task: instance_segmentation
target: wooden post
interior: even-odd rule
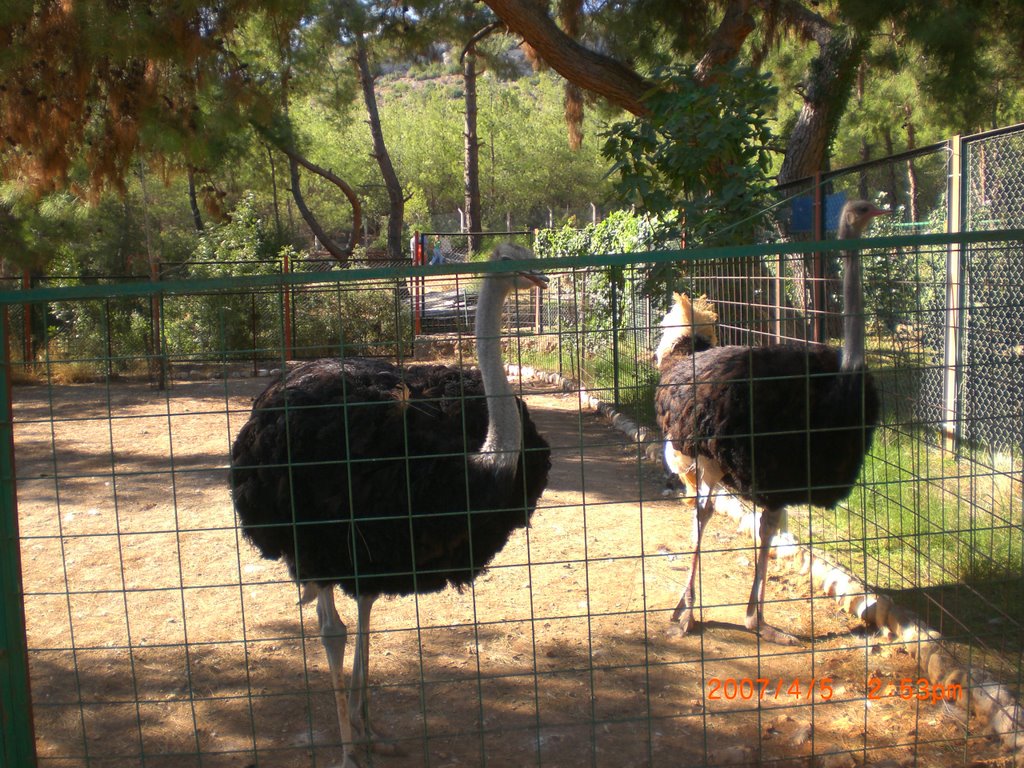
[[[533,287],[534,303],[534,333],[538,335],[543,332],[542,305],[542,289],[539,287]]]
[[[258,338],[256,296],[256,291],[250,293],[251,308],[250,310],[251,314],[250,319],[252,335],[252,362],[253,366],[252,371],[252,375],[254,378],[258,376]]]
[[[611,283],[612,311],[612,344],[613,366],[613,401],[616,408],[620,407],[620,379],[619,350],[619,338],[618,336],[619,328],[618,296],[617,281],[613,279]]]
[[[112,339],[113,333],[111,329],[111,318],[110,297],[104,298],[104,315],[107,359],[106,360],[106,373],[108,377],[112,377],[114,373],[112,362],[113,356],[113,346]]]
[[[32,312],[32,305],[26,301],[23,305],[23,363],[26,369],[34,362],[35,357],[33,345],[31,316]],[[22,277],[22,289],[27,292],[31,290],[31,275],[28,269],[24,269]]]
[[[284,360],[291,360],[295,353],[295,324],[292,320],[292,284],[289,282],[284,285]],[[292,272],[292,259],[285,250],[284,259],[284,274],[289,276]]]
[[[158,390],[162,391],[166,389],[166,371],[163,357],[162,338],[162,302],[160,294],[154,293],[150,298],[150,320],[152,339],[152,346],[149,370],[151,380],[155,378]],[[155,283],[160,280],[159,266],[156,260],[150,260],[150,280]]]
[[[562,313],[562,283],[561,276],[556,278],[557,296],[556,301],[557,323],[558,365],[558,374],[563,377],[563,361],[562,363],[563,349],[562,340],[563,336]]]
[[[962,381],[962,324],[963,278],[961,244],[957,242],[950,242],[947,253],[944,346],[944,368],[942,398],[942,445],[946,450],[955,451],[959,443],[961,406],[959,394]],[[953,236],[963,232],[963,180],[962,157],[963,143],[960,136],[950,138],[950,170],[948,182],[947,232]]]
[[[778,258],[777,271],[773,281],[774,287],[774,305],[773,309],[774,313],[773,328],[775,343],[781,343],[782,339],[783,327],[782,315],[784,283],[783,277],[785,266],[785,256],[780,254]]]
[[[825,343],[827,339],[825,309],[826,309],[824,256],[822,252],[816,251],[813,255],[813,272],[811,288],[811,296],[812,340],[818,343]],[[825,199],[821,182],[821,175],[818,171],[814,176],[815,184],[813,211],[813,240],[818,241],[824,240]]]

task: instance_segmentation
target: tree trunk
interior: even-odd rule
[[[907,160],[907,203],[910,221],[916,223],[918,215],[918,182],[916,169],[913,158]],[[912,118],[911,110],[908,105],[905,110],[907,114],[907,146],[908,150],[916,149],[916,130]]]
[[[869,188],[867,174],[864,170],[858,174],[858,197],[861,199],[869,199],[871,196]],[[861,144],[860,158],[862,162],[866,162],[870,160],[872,155],[872,146],[868,142],[866,138],[862,137]]]
[[[820,44],[820,53],[810,65],[806,87],[803,93],[804,104],[787,142],[785,155],[778,179],[780,184],[810,178],[820,171],[826,170],[828,150],[851,94],[852,80],[857,70],[865,44],[864,39],[841,30],[823,27],[816,29],[814,39]],[[796,288],[797,305],[803,310],[808,309],[807,299],[817,293],[808,279],[814,272],[806,261],[796,258],[790,261],[791,274]],[[835,280],[835,264],[825,264],[825,306],[816,308],[820,311],[828,311],[835,302],[829,298],[833,291],[828,289]],[[827,336],[837,329],[826,325],[824,331]]]
[[[355,34],[357,55],[356,61],[359,78],[368,115],[368,120],[373,143],[373,156],[379,166],[389,200],[389,216],[387,240],[388,258],[398,262],[403,256],[404,194],[385,143],[374,88],[374,80],[370,70],[367,47],[362,32]]]
[[[190,164],[187,168],[188,194],[190,207],[192,214],[194,226],[197,232],[201,232],[205,229],[197,199],[195,182],[194,169]]]
[[[267,144],[268,159],[270,168],[271,176],[272,195],[275,224],[275,232],[278,239],[280,240],[282,236],[282,227],[281,220],[276,168],[273,151],[271,147]]]
[[[866,42],[861,36],[833,28],[810,67],[808,83],[804,95],[804,104],[787,142],[785,156],[779,175],[779,184],[810,177],[824,169],[827,153],[850,95],[852,78],[856,71]]]
[[[824,168],[829,147],[849,98],[851,83],[866,44],[863,36],[835,27],[824,18],[801,4],[790,0],[732,0],[698,67],[698,71],[705,79],[712,68],[733,59],[752,29],[751,6],[767,14],[775,14],[794,32],[819,46],[820,51],[810,68],[802,109],[788,140],[779,179],[780,184],[810,177]],[[521,36],[544,61],[567,80],[640,117],[650,114],[642,100],[653,84],[619,61],[582,46],[558,27],[548,14],[546,4],[527,0],[484,0],[512,32]]]
[[[861,36],[837,29],[822,17],[797,2],[770,0],[732,0],[698,67],[698,71],[705,79],[712,68],[733,59],[752,29],[751,7],[776,14],[801,37],[819,44],[820,53],[811,66],[803,107],[788,141],[779,181],[783,183],[809,177],[823,168],[828,149],[848,100],[852,78],[866,43]],[[487,4],[512,32],[521,36],[544,61],[567,80],[640,117],[650,114],[642,100],[653,84],[621,62],[582,46],[558,27],[548,14],[546,4],[527,0],[486,0]]]
[[[472,50],[464,51],[463,60],[464,93],[465,107],[464,162],[464,194],[470,254],[477,252],[481,249],[482,212],[479,177],[479,142],[477,128],[476,58]]]
[[[894,206],[898,205],[900,201],[900,187],[897,176],[897,165],[894,163],[888,163],[886,170],[888,187],[886,191],[890,202]],[[886,150],[886,156],[892,156],[895,152],[895,143],[892,136],[892,130],[887,126],[883,129],[883,134]],[[869,199],[869,194],[864,194],[861,199]]]
[[[310,229],[332,256],[344,264],[360,241],[362,223],[361,218],[361,205],[354,191],[346,182],[332,172],[313,163],[289,146],[278,147],[289,159],[292,188],[292,195],[297,207]],[[347,250],[338,246],[322,227],[304,202],[299,182],[299,170],[300,166],[318,175],[337,186],[348,199],[353,210],[353,228],[351,241]]]

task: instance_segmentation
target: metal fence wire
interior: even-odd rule
[[[642,295],[643,279],[654,263],[690,259],[690,289],[725,307],[737,272],[692,252],[612,255],[547,263],[548,289],[511,301],[501,348],[509,380],[551,448],[551,474],[528,527],[517,527],[485,572],[463,587],[376,601],[368,638],[368,710],[382,752],[349,745],[360,766],[549,765],[998,765],[1023,760],[1024,720],[1018,707],[1024,664],[1021,404],[1004,402],[982,413],[969,397],[956,407],[961,427],[955,445],[945,439],[946,407],[926,403],[928,376],[949,373],[936,329],[947,323],[945,264],[951,249],[970,254],[968,275],[989,292],[968,294],[970,330],[955,339],[969,351],[952,373],[1006,385],[1021,372],[1016,337],[998,339],[997,323],[1011,322],[1024,279],[1004,266],[1021,259],[1020,234],[885,237],[870,244],[878,269],[866,271],[868,362],[881,388],[883,408],[872,449],[850,496],[833,510],[795,506],[768,572],[766,615],[801,640],[795,647],[767,643],[742,626],[755,556],[748,505],[723,495],[703,541],[698,597],[707,624],[683,638],[670,631],[692,552],[693,499],[667,487],[651,407],[659,378],[651,357],[667,302]],[[274,372],[296,362],[284,354],[285,317],[330,336],[293,357],[373,355],[399,363],[476,363],[472,324],[446,331],[443,344],[410,331],[416,294],[393,289],[415,270],[385,268],[120,286],[94,285],[0,293],[4,312],[0,456],[4,597],[4,747],[7,764],[53,766],[322,766],[340,763],[343,751],[334,692],[314,605],[304,604],[283,563],[263,559],[241,535],[229,491],[229,449]],[[19,360],[16,308],[64,309],[95,337],[60,346],[45,337],[36,363]],[[424,397],[397,385],[380,412],[389,445],[408,446],[415,437],[402,426],[453,403],[472,408],[458,384]],[[784,323],[768,303],[729,316],[736,343],[768,342]],[[164,308],[161,335],[149,346],[104,317],[124,305],[145,318],[155,299]],[[802,260],[803,245],[775,245],[731,253],[733,267]],[[349,629],[344,670],[352,671],[357,622],[356,603],[342,598],[337,605]],[[444,277],[476,297],[482,265],[463,265]],[[254,301],[268,333],[234,332]],[[786,294],[794,277],[785,268],[756,285]],[[411,487],[416,460],[406,447],[396,485]],[[882,287],[896,285],[903,299],[892,317]],[[208,329],[191,353],[183,347],[188,327]],[[304,463],[284,461],[282,477],[300,476]],[[302,285],[305,299],[286,302],[287,289]],[[395,525],[411,526],[407,511],[397,509]]]

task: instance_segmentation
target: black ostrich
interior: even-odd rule
[[[844,275],[844,344],[842,350],[822,345],[786,344],[762,347],[714,346],[707,327],[713,328],[714,315],[681,296],[662,322],[664,332],[656,354],[661,375],[655,403],[658,422],[666,441],[666,462],[671,470],[687,478],[698,489],[695,513],[695,549],[687,584],[672,617],[684,635],[696,627],[694,586],[703,529],[714,510],[711,496],[719,483],[764,509],[759,526],[759,549],[744,624],[768,641],[796,645],[797,639],[765,623],[763,616],[765,582],[770,547],[786,505],[811,504],[830,508],[849,495],[870,445],[879,413],[879,396],[865,364],[861,263],[857,253],[846,251]],[[887,212],[866,201],[852,201],[843,206],[838,237],[858,238],[873,218]]]
[[[235,507],[245,535],[266,559],[284,558],[294,579],[303,586],[301,603],[315,601],[320,633],[328,658],[342,738],[344,768],[357,765],[350,749],[356,740],[374,746],[369,723],[367,689],[370,612],[380,595],[402,596],[468,586],[504,546],[512,532],[527,525],[548,480],[550,449],[506,379],[501,354],[500,331],[504,301],[515,288],[547,285],[547,278],[532,271],[492,273],[482,280],[476,317],[477,371],[431,364],[398,367],[382,361],[325,359],[300,364],[256,398],[251,415],[233,444],[230,479]],[[336,610],[333,589],[336,584],[357,601],[358,620],[351,686],[344,684],[343,665],[347,631]],[[533,259],[533,253],[517,245],[504,244],[495,248],[491,261]]]

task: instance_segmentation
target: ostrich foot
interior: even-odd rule
[[[356,761],[350,753],[346,751],[340,764],[338,764],[333,768],[361,768],[360,764]]]
[[[688,607],[681,610],[677,607],[672,617],[672,624],[668,633],[680,637],[684,637],[694,632],[701,626],[701,622],[696,619],[692,608]]]
[[[404,756],[404,753],[393,738],[363,723],[361,720],[353,719],[352,724],[354,743],[376,754],[391,756]]]
[[[762,620],[759,621],[756,616],[748,616],[745,621],[746,627],[755,632],[765,641],[780,645],[793,646],[802,646],[801,641],[796,637],[768,624]]]

